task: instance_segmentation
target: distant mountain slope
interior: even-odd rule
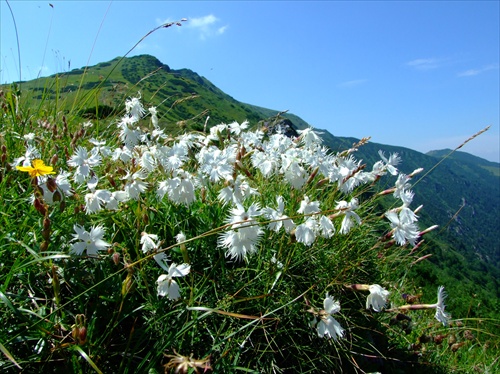
[[[462,152],[456,157],[449,157],[427,175],[422,177],[434,167],[440,158],[415,151],[407,148],[373,143],[369,143],[359,148],[355,156],[370,165],[378,159],[378,150],[383,150],[386,154],[396,152],[402,157],[401,171],[408,174],[418,167],[423,167],[424,171],[412,181],[415,198],[412,206],[424,205],[419,214],[419,223],[421,228],[436,224],[441,226],[425,238],[426,244],[423,252],[432,256],[411,269],[407,276],[412,278],[416,285],[426,292],[431,292],[436,285],[444,284],[452,297],[450,301],[450,308],[456,316],[499,318],[500,312],[500,177],[491,171],[491,162]],[[343,150],[358,142],[358,139],[336,137],[325,131],[323,135],[326,144],[333,150]],[[439,154],[450,154],[446,150]]]
[[[446,225],[446,241],[460,252],[471,254],[497,266],[500,264],[500,238],[498,234],[500,229],[500,179],[498,174],[494,174],[491,170],[497,164],[460,151],[458,156],[448,158],[414,186],[416,207],[420,204],[424,205],[421,215],[427,224],[438,224],[442,227]],[[406,173],[410,173],[419,166],[424,168],[422,175],[434,167],[440,158],[412,150],[407,148],[373,143],[369,143],[359,148],[355,156],[371,164],[378,159],[378,150],[382,150],[387,153],[397,152],[403,159],[400,169]],[[334,150],[340,150],[351,146],[359,140],[352,138],[338,138],[326,132],[323,136],[327,145]],[[447,155],[450,151],[436,151]],[[454,216],[460,208],[460,212],[455,218]]]
[[[190,129],[202,130],[208,115],[210,127],[219,123],[242,122],[246,120],[255,123],[279,112],[239,102],[218,88],[205,78],[188,69],[172,69],[152,56],[142,55],[123,59],[118,57],[110,61],[52,76],[21,83],[23,92],[30,95],[29,99],[35,106],[46,100],[58,101],[59,109],[66,111],[80,107],[80,115],[89,118],[103,118],[123,111],[125,98],[135,96],[140,92],[143,101],[148,106],[157,106],[159,110],[160,123],[172,132],[183,131]],[[295,116],[295,123],[304,122]]]
[[[496,176],[500,176],[500,163],[492,162],[470,154],[465,152],[459,151],[455,151],[450,157],[450,159],[468,163],[472,165],[479,166],[491,172]],[[427,152],[426,154],[437,158],[442,158],[447,156],[453,150],[447,149],[441,150],[435,150]]]

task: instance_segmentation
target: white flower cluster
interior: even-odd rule
[[[303,245],[310,246],[320,237],[328,239],[337,233],[341,235],[347,234],[355,227],[362,224],[362,219],[357,212],[362,202],[348,195],[358,186],[371,183],[387,173],[398,177],[392,195],[402,201],[402,206],[384,214],[389,219],[394,239],[399,245],[416,244],[419,234],[416,224],[418,217],[409,207],[414,195],[409,184],[410,176],[400,174],[396,166],[402,161],[396,153],[387,157],[380,151],[380,159],[369,172],[348,152],[333,154],[324,146],[317,132],[310,128],[300,131],[297,140],[278,132],[267,136],[263,131],[247,131],[248,123],[219,124],[210,128],[209,134],[195,133],[181,135],[175,138],[167,136],[159,126],[157,108],[149,108],[153,130],[147,132],[141,129],[138,122],[147,114],[138,97],[125,101],[126,113],[117,124],[120,145],[114,149],[107,146],[105,140],[91,139],[92,149],[78,146],[67,162],[72,173],[60,169],[56,181],[66,197],[76,191],[84,197],[85,211],[89,215],[105,210],[119,210],[121,203],[138,199],[149,190],[154,190],[158,199],[168,198],[172,203],[188,206],[199,200],[207,188],[215,192],[222,205],[229,205],[230,214],[226,221],[229,228],[218,237],[218,246],[225,250],[228,258],[240,261],[255,253],[266,230],[278,232],[282,229]],[[298,210],[293,214],[300,219],[290,218],[292,208],[287,209],[287,203],[282,195],[276,195],[276,205],[262,207],[254,201],[261,192],[252,184],[256,174],[265,179],[281,180],[303,197]],[[80,256],[85,251],[93,257],[110,245],[103,240],[104,227],[94,225],[88,233],[83,227],[75,225],[74,242],[69,251]],[[173,278],[189,274],[190,266],[186,264],[167,266],[165,257],[154,257],[159,265],[167,272],[158,279],[158,294],[173,299],[179,298],[179,287]],[[325,214],[321,201],[311,199],[299,191],[315,177],[346,196]],[[337,305],[327,296],[325,303],[325,313],[318,326],[321,335],[342,336],[343,331],[331,316],[337,309]],[[105,160],[123,171],[120,175],[120,181],[112,180],[113,190],[101,187],[103,183],[117,175],[98,175]],[[34,143],[34,134],[26,137],[26,153],[14,162],[28,164],[40,154]],[[375,288],[366,304],[376,311],[383,307],[387,295]],[[153,234],[144,234],[141,239],[142,250],[145,254],[158,248],[158,237]],[[50,202],[50,191],[41,184],[45,199]],[[71,187],[70,178],[76,184]]]
[[[394,196],[402,201],[402,206],[391,210],[385,214],[390,223],[393,230],[393,237],[399,245],[404,245],[408,242],[414,246],[419,236],[419,231],[416,223],[419,217],[409,207],[413,199],[414,193],[408,189],[412,186],[408,183],[410,177],[402,173],[398,175],[398,176],[394,190]],[[418,170],[411,174],[414,174],[420,170]]]

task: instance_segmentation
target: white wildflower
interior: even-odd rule
[[[73,239],[70,241],[77,241],[70,245],[70,253],[80,255],[86,250],[88,256],[97,256],[98,251],[102,251],[108,249],[106,248],[112,245],[103,240],[103,238],[105,231],[102,226],[93,226],[89,232],[85,230],[82,226],[78,225],[74,225],[74,230],[77,234],[73,234]]]
[[[367,298],[366,303],[366,309],[370,309],[370,307],[376,312],[380,312],[385,306],[390,292],[386,290],[379,285],[375,284],[369,286],[370,293]]]
[[[340,312],[340,305],[338,301],[334,301],[327,292],[323,304],[324,309],[319,312],[320,319],[316,326],[316,318],[314,318],[310,325],[317,328],[318,336],[321,337],[332,338],[336,340],[343,337],[344,333],[344,330],[335,318],[331,315]]]

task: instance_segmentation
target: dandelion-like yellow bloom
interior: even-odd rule
[[[31,177],[43,176],[44,175],[51,174],[55,174],[55,173],[52,166],[48,166],[44,164],[43,160],[37,159],[36,159],[32,161],[32,166],[16,166],[17,169],[21,171],[27,172],[29,173]]]

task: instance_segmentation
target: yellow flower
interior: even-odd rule
[[[29,166],[16,166],[17,169],[21,171],[28,172],[32,178],[33,177],[42,176],[48,174],[55,174],[55,173],[52,166],[48,166],[44,164],[43,160],[37,159],[36,159],[32,161],[32,163],[33,167]]]

